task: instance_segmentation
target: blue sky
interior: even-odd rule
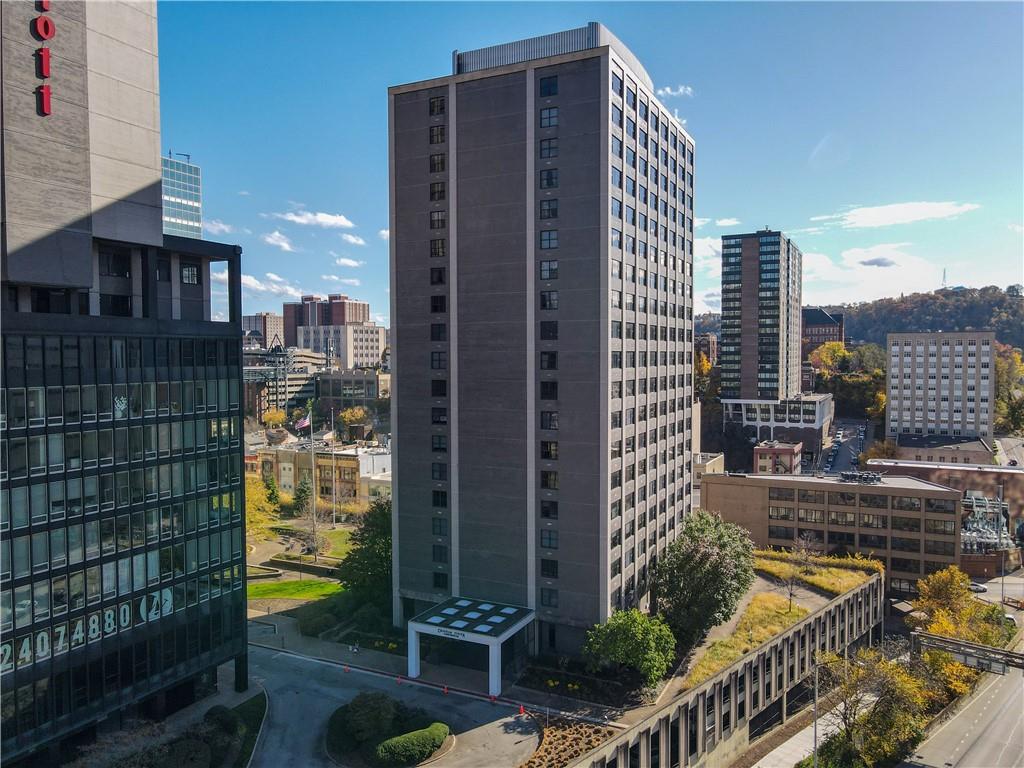
[[[159,2],[163,150],[189,153],[203,169],[206,237],[243,245],[243,311],[280,310],[281,302],[301,293],[345,292],[371,302],[372,315],[388,320],[387,86],[450,73],[451,53],[602,21],[639,56],[658,87],[684,93],[662,98],[685,122],[696,143],[696,309],[718,308],[720,235],[770,226],[788,231],[804,252],[804,303],[850,302],[939,287],[946,268],[950,285],[1005,285],[1024,281],[1024,61],[1022,55],[1023,4],[746,3],[252,3]]]

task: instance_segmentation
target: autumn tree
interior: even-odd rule
[[[367,420],[368,416],[367,410],[361,406],[355,406],[341,411],[338,415],[338,417],[344,425],[365,424]]]
[[[883,390],[879,390],[874,393],[874,397],[872,403],[865,410],[868,417],[873,420],[877,421],[884,418],[887,404],[887,398],[886,394]]]
[[[851,355],[846,349],[842,342],[827,342],[811,351],[808,358],[814,368],[827,376],[831,376],[848,368]]]
[[[279,519],[280,511],[278,505],[270,500],[267,488],[263,482],[257,477],[246,477],[245,484],[245,517],[247,534],[255,538],[264,540],[272,538],[271,526]]]
[[[264,412],[263,417],[263,424],[268,428],[278,428],[286,421],[286,413],[281,408],[272,408]]]
[[[849,367],[852,371],[865,372],[884,371],[886,367],[886,356],[884,350],[878,344],[868,343],[856,347],[850,353]]]

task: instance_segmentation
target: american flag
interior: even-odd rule
[[[307,415],[294,424],[295,429],[300,430],[310,427],[310,419],[309,415]]]

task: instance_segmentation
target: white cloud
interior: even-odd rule
[[[322,280],[330,281],[345,285],[356,287],[361,286],[361,281],[356,278],[342,278],[336,275],[321,275]]]
[[[234,230],[233,226],[218,219],[212,219],[203,222],[203,227],[212,234],[217,235],[221,234],[232,233]]]
[[[708,218],[702,218],[698,217],[694,219],[694,228],[700,228],[706,224],[711,220]]]
[[[388,325],[389,319],[388,315],[379,314],[375,314],[373,318],[375,322],[381,325]]]
[[[709,312],[721,312],[721,292],[714,289],[710,289],[699,293],[695,294],[694,305],[694,312],[698,314]]]
[[[1024,225],[1018,224],[1009,224],[1008,227],[1010,230],[1019,233],[1024,233]]]
[[[854,301],[869,301],[887,296],[933,290],[941,284],[942,269],[940,265],[912,253],[912,243],[896,242],[843,250],[837,260],[823,253],[807,252],[803,253],[803,304],[837,304]]]
[[[656,95],[661,98],[686,97],[694,97],[694,90],[691,86],[680,84],[674,88],[670,86],[663,87],[656,90]]]
[[[269,280],[273,282],[287,282],[285,279],[275,273],[267,272],[264,276]]]
[[[365,240],[358,236],[347,233],[343,233],[341,237],[344,241],[352,245],[365,246],[366,244]]]
[[[258,293],[265,293],[282,297],[301,298],[303,292],[298,288],[291,285],[279,278],[275,280],[269,279],[265,282],[251,275],[242,273],[240,280],[243,290]],[[228,279],[228,270],[226,269],[221,272],[211,272],[211,278],[214,282],[226,284]]]
[[[250,192],[246,190],[239,190],[237,194],[241,196],[250,196]]]
[[[377,234],[379,238],[386,241],[389,240],[390,234],[390,230],[386,228],[384,229],[380,229]]]
[[[346,257],[337,257],[335,260],[335,264],[339,266],[356,268],[362,266],[365,262],[356,260]]]
[[[739,219],[732,217],[725,218],[715,219],[715,225],[721,227],[730,227],[739,225],[741,223]]]
[[[356,225],[343,214],[334,214],[322,212],[313,212],[302,210],[280,213],[272,213],[272,217],[284,220],[304,226],[316,226],[326,228],[351,228]]]
[[[721,239],[716,237],[703,237],[694,239],[694,251],[693,256],[694,270],[709,278],[719,278],[721,274]]]
[[[858,228],[874,228],[932,220],[948,219],[978,209],[980,205],[972,203],[959,203],[951,202],[913,202],[892,204],[879,206],[857,207],[838,213],[811,217],[810,221],[821,221],[836,222],[843,228],[849,229]]]
[[[295,250],[289,238],[278,230],[273,231],[275,232],[261,234],[261,240],[269,245],[277,247],[286,252],[294,252]]]

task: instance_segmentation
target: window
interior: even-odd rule
[[[131,278],[130,255],[129,250],[113,249],[108,249],[104,248],[99,251],[99,272],[101,276],[109,276],[127,278]]]
[[[558,199],[540,200],[540,219],[553,219],[558,217]]]
[[[539,81],[539,95],[542,97],[549,97],[557,95],[558,91],[558,80],[557,76],[551,76],[547,77],[541,77]]]
[[[448,449],[447,444],[447,435],[431,435],[431,449],[435,452],[447,452]]]
[[[429,138],[430,144],[440,144],[445,142],[446,138],[445,125],[438,125],[429,127]]]
[[[541,429],[550,430],[558,430],[558,411],[542,411],[540,415]]]
[[[446,306],[446,296],[441,295],[430,296],[430,309],[431,313],[442,313],[447,311]]]
[[[447,407],[431,407],[431,423],[434,425],[444,425],[448,423]]]
[[[446,283],[445,276],[446,271],[444,267],[430,268],[430,285],[442,285]]]
[[[540,370],[557,370],[557,352],[551,351],[542,351],[540,354]]]
[[[541,340],[550,341],[558,340],[558,321],[540,321],[540,336]]]
[[[558,309],[559,302],[558,291],[542,291],[540,294],[540,309],[545,310],[554,310]]]
[[[558,490],[559,486],[558,471],[549,471],[545,470],[540,472],[541,487],[542,489],[551,490]]]
[[[166,259],[158,259],[157,261],[156,278],[158,282],[169,282],[171,278],[170,275],[170,261]]]
[[[442,229],[446,227],[446,211],[430,211],[430,229]]]
[[[132,313],[132,309],[131,296],[100,293],[100,315],[106,316],[130,317]]]
[[[791,501],[795,501],[795,490],[792,488],[769,487],[769,500]]]
[[[551,550],[558,549],[558,531],[554,530],[541,530],[540,535],[541,546],[542,548]]]
[[[446,481],[448,478],[448,464],[435,462],[431,464],[432,479],[436,481]]]
[[[199,285],[199,267],[195,264],[183,263],[181,266],[181,283],[188,285]]]
[[[434,239],[430,241],[430,257],[446,257],[446,241],[443,239]]]
[[[434,370],[443,370],[447,368],[447,352],[443,351],[431,351],[431,368]]]
[[[447,536],[449,531],[448,524],[448,520],[444,518],[438,518],[436,517],[431,519],[432,527],[432,535],[439,536]]]
[[[447,397],[447,380],[443,379],[433,379],[431,382],[431,395],[434,397]]]
[[[446,171],[446,156],[443,154],[432,154],[430,157],[430,173],[438,173]]]
[[[547,559],[541,559],[541,575],[543,578],[558,579],[558,561]]]
[[[435,544],[432,547],[432,558],[433,562],[443,564],[448,562],[448,546]]]
[[[558,381],[542,381],[540,384],[540,398],[546,400],[558,400]]]
[[[541,441],[541,458],[547,460],[558,460],[558,441]]]
[[[540,114],[540,127],[543,128],[558,127],[558,107],[542,108]]]
[[[558,519],[558,502],[551,500],[541,500],[540,507],[540,513],[542,518],[549,519]]]
[[[447,340],[447,326],[443,323],[433,323],[430,327],[430,337],[431,341],[442,342]]]
[[[548,138],[540,140],[540,158],[547,159],[558,157],[559,147],[558,142],[558,138]]]
[[[433,585],[435,589],[448,589],[448,574],[441,572],[433,572]]]
[[[540,593],[541,605],[545,607],[558,607],[558,590],[547,588],[541,588]]]
[[[434,490],[432,493],[432,506],[440,508],[446,508],[448,505],[447,491],[439,490]]]
[[[445,190],[445,182],[431,182],[429,189],[429,193],[430,201],[441,201],[445,200],[446,193]]]
[[[441,96],[442,97],[431,97],[429,100],[429,116],[439,116],[445,114],[445,97]]]
[[[552,280],[558,278],[558,260],[546,260],[540,262],[540,280]]]
[[[540,171],[540,189],[546,189],[557,188],[559,185],[559,178],[558,169],[546,169]]]
[[[623,81],[621,76],[613,71],[611,78],[612,80],[612,89],[613,93],[621,97],[623,93]]]

